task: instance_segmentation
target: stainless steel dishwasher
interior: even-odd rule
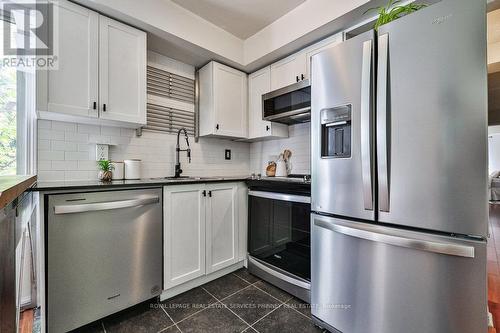
[[[162,189],[151,189],[108,191],[74,194],[62,194],[50,195],[48,199],[48,216],[46,245],[47,257],[47,290],[48,332],[55,333],[69,331],[126,308],[159,295],[162,289]]]

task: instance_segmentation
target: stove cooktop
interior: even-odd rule
[[[311,176],[308,174],[291,174],[287,176],[289,177],[270,177],[252,174],[251,177],[252,180],[258,180],[273,181],[290,182],[299,183],[310,184],[311,180]]]

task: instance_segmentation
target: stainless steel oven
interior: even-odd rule
[[[266,188],[249,185],[249,240],[248,244],[249,258],[249,268],[250,272],[302,299],[309,302],[310,298],[310,265],[311,261],[310,222],[310,191],[302,189],[283,190],[284,184],[280,184],[279,188]]]

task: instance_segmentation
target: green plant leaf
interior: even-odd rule
[[[375,23],[374,28],[378,32],[379,27],[390,22],[428,6],[427,4],[423,3],[415,4],[417,3],[411,3],[403,6],[398,4],[402,1],[400,0],[390,0],[385,6],[383,6],[376,8],[371,8],[366,11],[365,14],[370,11],[377,10],[379,15]]]
[[[111,161],[107,160],[99,160],[97,163],[100,170],[103,171],[110,171],[114,168],[112,164],[111,165]]]

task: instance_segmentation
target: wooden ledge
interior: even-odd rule
[[[38,176],[0,176],[0,209],[2,209],[18,197],[36,182]]]

